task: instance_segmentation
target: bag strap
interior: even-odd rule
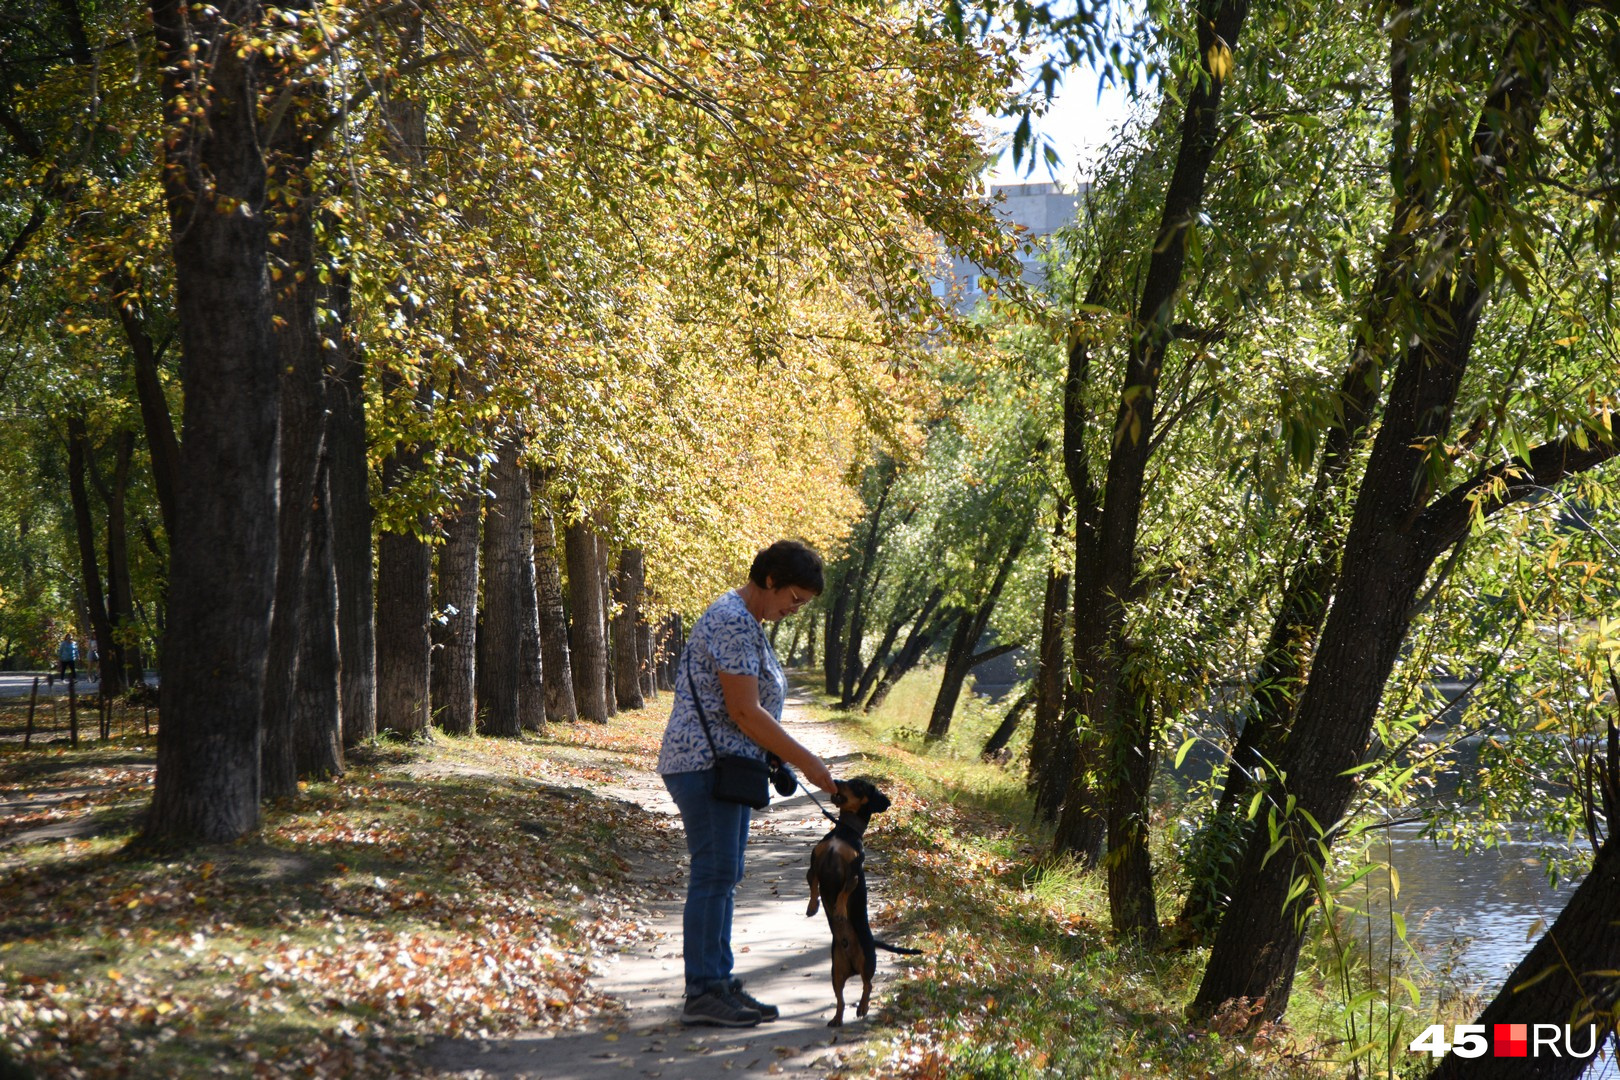
[[[700,696],[690,672],[691,644],[683,651],[683,659],[682,668],[692,694],[693,703],[698,713],[703,732],[711,750],[711,755],[717,763],[719,756],[717,748],[711,734],[705,711],[701,705]]]

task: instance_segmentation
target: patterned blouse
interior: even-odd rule
[[[720,753],[763,759],[766,753],[736,727],[725,705],[718,674],[757,675],[761,707],[780,722],[786,690],[786,679],[760,622],[753,617],[736,591],[723,594],[694,623],[675,677],[675,701],[662,742],[657,768],[659,775],[709,769],[714,760],[693,700],[694,686],[700,698],[714,744]]]

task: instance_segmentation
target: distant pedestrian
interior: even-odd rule
[[[70,635],[63,640],[58,650],[59,667],[57,672],[58,676],[71,678],[77,680],[77,663],[79,659],[79,648],[74,638]]]

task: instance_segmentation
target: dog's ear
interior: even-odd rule
[[[882,792],[874,787],[867,798],[866,809],[869,814],[873,814],[885,811],[892,806],[889,798]]]

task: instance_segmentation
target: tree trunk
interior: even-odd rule
[[[377,728],[411,737],[426,730],[429,723],[431,668],[431,546],[416,534],[384,530],[378,538],[376,605]],[[425,448],[412,445],[395,445],[383,462],[382,479],[385,491],[397,490],[422,463]],[[400,378],[391,372],[384,372],[385,393],[404,393]],[[431,400],[431,390],[424,376],[414,395],[424,409]],[[415,523],[420,534],[425,535],[429,525],[424,516]]]
[[[1069,573],[1054,565],[1049,568],[1043,599],[1038,665],[1033,690],[1035,711],[1029,757],[1030,768],[1029,785],[1033,791],[1037,817],[1048,822],[1055,821],[1072,776],[1072,764],[1063,764],[1063,753],[1072,751],[1072,740],[1063,729],[1067,716],[1064,705],[1069,660],[1064,643],[1068,597]],[[1060,495],[1057,504],[1053,535],[1053,553],[1061,549],[1069,510],[1069,498]]]
[[[613,596],[616,606],[613,628],[616,703],[620,709],[639,709],[645,706],[642,690],[638,626],[640,622],[640,597],[644,582],[643,553],[639,549],[627,548],[621,553],[618,572],[613,577]]]
[[[944,675],[930,718],[927,737],[931,740],[943,739],[947,735],[965,679],[973,667],[1012,649],[1016,645],[999,647],[975,655],[973,651],[988,628],[989,622],[1010,573],[1025,544],[1025,537],[1021,535],[1014,539],[1003,557],[987,594],[976,610],[960,622],[947,655]]]
[[[1398,190],[1372,287],[1364,301],[1350,358],[1339,388],[1337,418],[1327,430],[1312,493],[1301,526],[1302,541],[1276,611],[1243,714],[1243,724],[1229,756],[1227,774],[1216,809],[1199,832],[1204,843],[1220,846],[1200,860],[1202,874],[1191,881],[1179,921],[1197,928],[1211,926],[1224,908],[1232,885],[1220,868],[1236,865],[1255,823],[1240,820],[1255,787],[1258,767],[1275,760],[1291,722],[1301,677],[1319,634],[1337,578],[1342,535],[1328,525],[1332,512],[1346,497],[1353,463],[1362,453],[1382,391],[1381,374],[1388,361],[1391,322],[1396,312],[1417,231],[1401,227],[1421,203],[1422,194],[1410,166],[1410,114],[1411,76],[1404,33],[1392,32],[1390,66],[1394,129],[1389,170]]]
[[[421,514],[405,531],[384,530],[378,538],[376,627],[378,728],[413,737],[429,728],[431,699],[431,549],[425,539],[431,523]],[[391,94],[383,105],[385,153],[407,170],[421,167],[427,151],[426,107],[407,93]],[[383,492],[396,493],[425,462],[430,448],[408,433],[389,446],[382,465]],[[404,57],[421,55],[424,16],[418,7],[393,13],[390,26]],[[413,388],[414,408],[424,412],[431,410],[435,395],[430,373],[419,371]],[[383,397],[396,403],[408,388],[400,370],[386,366],[381,377]],[[414,293],[403,287],[399,315],[408,323],[419,323],[423,316]],[[386,227],[390,235],[402,234],[407,223],[395,220]]]
[[[73,507],[85,600],[96,648],[104,667],[111,665],[115,673],[122,670],[116,659],[119,655],[108,615],[97,552],[97,533],[91,511],[86,480],[89,456],[92,452],[83,420],[75,415],[68,418],[69,480],[70,499]],[[104,676],[102,683],[104,692],[111,689]],[[114,674],[115,684],[119,676]]]
[[[972,617],[965,617],[959,621],[947,650],[942,680],[931,713],[927,734],[929,741],[945,738],[967,672],[967,664],[977,640],[973,635],[977,620]]]
[[[272,290],[280,380],[279,498],[277,575],[266,669],[274,674],[265,685],[262,720],[261,793],[266,798],[291,797],[297,790],[294,701],[298,681],[297,666],[303,651],[300,638],[311,629],[311,618],[300,606],[311,591],[306,588],[316,485],[324,432],[323,348],[317,318],[319,280],[315,264],[314,202],[310,172],[314,148],[305,123],[295,118],[307,114],[311,102],[309,89],[303,87],[267,147],[270,174],[276,196],[271,205],[276,221],[270,237],[270,262],[280,274]]]
[[[855,689],[862,673],[861,656],[867,616],[868,585],[871,580],[881,539],[882,516],[898,469],[887,468],[887,476],[873,511],[861,553],[854,586],[848,638],[844,650],[842,680],[839,707],[850,708],[855,700]]]
[[[259,823],[260,721],[276,565],[278,372],[267,265],[266,174],[256,122],[262,55],[252,44],[261,12],[254,0],[224,0],[211,7],[189,9],[178,0],[154,0],[152,5],[167,132],[164,181],[173,250],[184,398],[182,457],[170,572],[155,786],[143,837],[152,842],[229,842]],[[193,99],[193,65],[208,57],[205,103]]]
[[[1497,1025],[1525,1024],[1532,1033],[1537,1024],[1553,1025],[1562,1034],[1566,1024],[1573,1028],[1570,1044],[1576,1051],[1585,1050],[1588,1038],[1599,1039],[1614,1029],[1614,1010],[1620,1002],[1620,983],[1613,972],[1620,968],[1620,935],[1615,926],[1615,901],[1620,892],[1620,835],[1612,832],[1600,848],[1591,870],[1555,921],[1505,981],[1501,990],[1474,1021],[1493,1035]],[[1488,1054],[1470,1061],[1451,1053],[1430,1072],[1427,1080],[1518,1080],[1532,1076],[1540,1080],[1574,1080],[1585,1072],[1592,1059],[1543,1053],[1531,1061]]]
[[[917,624],[927,620],[943,596],[943,590],[937,587],[932,590],[921,609],[913,609],[904,601],[897,602],[896,613],[890,620],[881,639],[870,660],[865,666],[854,692],[851,704],[866,701],[884,661],[888,660],[894,644],[901,630],[908,624]],[[797,630],[793,644],[797,645]]]
[[[614,646],[615,642],[611,630],[611,614],[614,609],[610,552],[604,538],[598,532],[597,539],[596,564],[601,603],[602,627],[605,661],[603,666],[604,696],[607,706],[607,715],[611,717],[617,714],[617,699],[616,672]]]
[[[658,677],[659,689],[673,693],[677,676],[677,667],[682,646],[682,619],[677,613],[671,613],[662,621],[657,635]]]
[[[481,729],[485,734],[510,737],[520,735],[524,727],[521,707],[524,682],[524,635],[527,622],[538,619],[533,568],[533,532],[528,470],[519,463],[519,445],[511,437],[499,445],[489,476],[491,495],[485,526],[483,644],[478,683]]]
[[[824,690],[830,696],[839,695],[844,659],[844,633],[853,582],[847,568],[839,576],[833,587],[833,598],[826,614],[823,655]]]
[[[524,576],[524,596],[526,600],[521,633],[519,698],[520,723],[524,731],[542,731],[546,721],[546,704],[543,659],[540,641],[538,597],[533,559],[533,518],[531,513],[526,522],[525,543],[526,556],[519,570]]]
[[[334,268],[326,304],[338,317],[332,335],[333,371],[327,383],[327,411],[328,481],[333,561],[337,584],[343,746],[349,749],[376,735],[377,688],[372,517],[367,459],[363,364],[351,328],[350,281],[347,271]]]
[[[573,667],[575,701],[580,718],[604,724],[609,717],[606,689],[607,660],[599,570],[597,565],[598,543],[587,521],[570,524],[564,531],[564,547],[568,573],[568,589],[570,616],[570,651]]]
[[[302,605],[304,624],[297,667],[297,688],[293,703],[295,760],[299,779],[326,779],[344,772],[340,691],[340,662],[337,620],[337,587],[332,548],[329,483],[329,456],[323,453],[317,477],[310,519],[309,548]]]
[[[813,618],[796,621],[786,655],[786,667],[796,667],[800,642],[806,623],[813,622]],[[875,669],[878,665],[878,658],[874,658],[873,662],[868,665],[868,669]],[[864,693],[867,688],[862,686],[860,696],[864,697]]]
[[[136,390],[152,466],[153,481],[165,530],[172,537],[175,529],[174,508],[178,486],[179,448],[167,399],[159,376],[157,350],[146,330],[145,321],[134,306],[135,302],[126,295],[131,285],[121,272],[114,279],[116,291],[113,301],[131,351]]]
[[[920,617],[914,624],[901,650],[885,671],[863,708],[863,712],[869,713],[880,707],[899,680],[911,671],[941,634],[953,627],[958,620],[969,618],[969,613],[954,608],[941,610],[930,624]]]
[[[439,616],[433,630],[434,643],[431,669],[433,713],[436,724],[448,734],[469,735],[477,728],[478,686],[477,638],[482,496],[476,489],[462,496],[441,526],[445,541],[439,546],[435,609]]]
[[[653,646],[653,633],[651,625],[646,619],[644,609],[640,614],[636,628],[638,666],[638,673],[642,694],[645,701],[656,701],[658,690],[655,672],[656,668]]]
[[[1023,715],[1035,699],[1035,691],[1031,689],[1020,695],[981,750],[981,758],[988,760],[992,759],[1006,747],[1015,733]]]
[[[1082,717],[1078,681],[1081,652],[1091,643],[1087,631],[1093,613],[1086,607],[1078,581],[1083,571],[1094,570],[1099,561],[1099,540],[1102,511],[1101,493],[1094,482],[1085,437],[1089,418],[1085,404],[1090,375],[1091,341],[1080,336],[1071,345],[1068,357],[1064,397],[1064,445],[1065,469],[1075,512],[1075,587],[1072,612],[1073,654],[1063,693],[1062,716],[1057,723],[1055,751],[1047,768],[1048,788],[1044,799],[1037,797],[1037,812],[1055,813],[1054,851],[1072,855],[1086,868],[1101,864],[1106,839],[1106,822],[1098,783],[1099,737],[1089,717]],[[1106,260],[1094,276],[1085,302],[1095,304],[1102,300],[1114,270]]]
[[[102,654],[100,685],[103,695],[121,692],[129,686],[143,683],[145,673],[141,650],[136,638],[137,629],[129,562],[126,507],[128,486],[135,436],[132,431],[121,431],[118,436],[112,482],[102,493],[108,512],[107,539],[108,597],[107,617],[114,649],[113,655]],[[109,663],[114,677],[108,681]]]
[[[1356,791],[1356,777],[1348,775],[1365,752],[1374,716],[1413,615],[1413,604],[1434,561],[1465,536],[1471,523],[1613,455],[1613,445],[1578,446],[1572,439],[1536,447],[1525,460],[1483,471],[1435,499],[1429,445],[1445,445],[1484,302],[1465,222],[1483,200],[1512,198],[1504,187],[1522,141],[1536,128],[1549,83],[1565,50],[1558,20],[1533,11],[1512,31],[1473,136],[1475,183],[1461,187],[1440,228],[1459,238],[1453,257],[1419,298],[1422,329],[1410,344],[1393,378],[1382,425],[1374,440],[1344,546],[1339,582],[1279,765],[1287,786],[1268,785],[1283,844],[1273,849],[1267,832],[1255,830],[1238,871],[1246,886],[1231,898],[1192,1009],[1208,1014],[1230,999],[1265,1000],[1259,1019],[1275,1019],[1286,1007],[1303,935],[1302,915],[1315,900],[1314,888],[1293,889],[1308,859],[1320,860],[1336,838],[1335,826]],[[1321,838],[1305,827],[1306,813],[1327,832]],[[1292,815],[1281,817],[1284,795],[1293,795]]]
[[[538,600],[538,615],[546,720],[550,722],[573,722],[577,720],[567,618],[565,612],[553,517],[549,509],[541,508],[536,516],[535,537],[535,560]],[[531,471],[531,486],[536,493],[545,489],[536,473]]]

